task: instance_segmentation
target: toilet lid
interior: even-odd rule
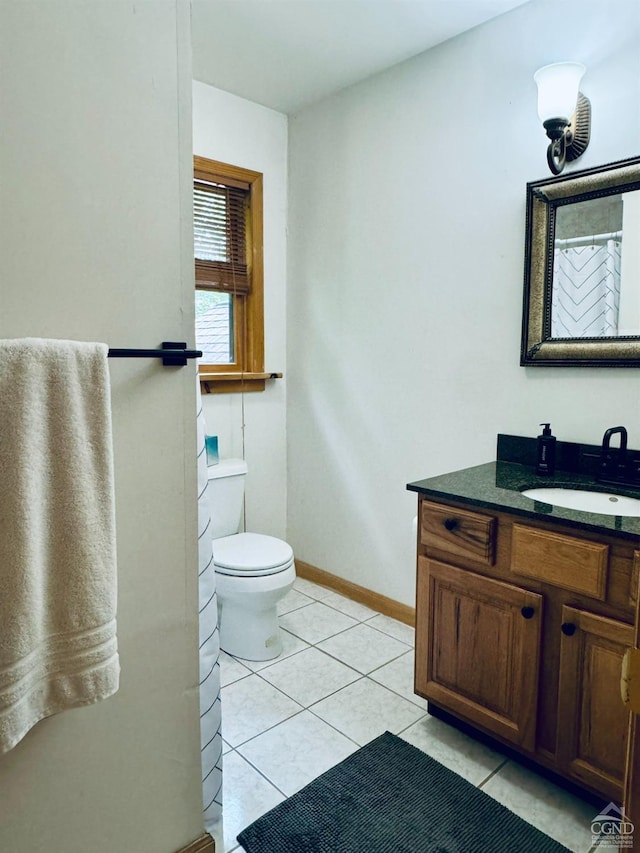
[[[253,533],[240,533],[214,540],[213,545],[214,563],[218,572],[239,575],[263,575],[274,574],[287,568],[293,563],[293,552],[290,545],[282,540],[271,536]]]

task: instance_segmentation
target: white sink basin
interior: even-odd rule
[[[525,497],[556,506],[582,511],[608,515],[640,517],[640,500],[616,494],[550,487],[528,489],[522,492]]]

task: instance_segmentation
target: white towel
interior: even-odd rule
[[[14,747],[39,720],[69,708],[90,704],[114,694],[118,688],[119,672],[116,633],[116,548],[109,377],[106,344],[36,339],[0,340],[0,754]]]

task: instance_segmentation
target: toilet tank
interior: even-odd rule
[[[208,486],[207,493],[212,523],[212,537],[215,539],[237,533],[239,529],[242,516],[245,482],[247,470],[246,462],[241,459],[221,459],[217,465],[208,466]]]

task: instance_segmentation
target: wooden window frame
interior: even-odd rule
[[[250,290],[248,294],[233,294],[234,350],[235,363],[227,364],[199,364],[198,368],[202,390],[206,393],[227,393],[264,390],[266,378],[276,378],[276,374],[264,373],[264,276],[263,253],[263,177],[262,173],[194,155],[194,179],[224,183],[240,182],[248,184],[250,194],[247,247],[247,263],[249,268]]]

